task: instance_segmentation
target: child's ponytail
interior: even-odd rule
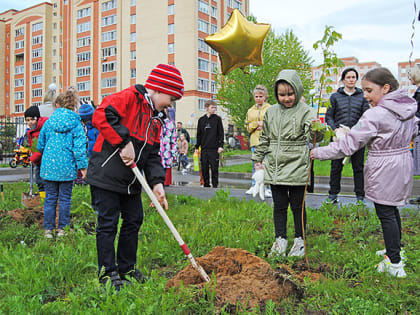
[[[76,94],[74,89],[67,89],[64,94],[64,105],[63,107],[74,111],[76,110],[78,102],[78,99],[77,94]]]
[[[390,88],[389,92],[393,92],[399,88],[399,84],[395,77],[393,75],[387,68],[381,67],[380,68],[376,68],[369,71],[364,75],[363,80],[366,80],[371,82],[380,86],[385,86],[383,85],[387,84],[391,87]]]

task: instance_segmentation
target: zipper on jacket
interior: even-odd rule
[[[293,135],[296,136],[296,120],[297,119],[293,118]]]
[[[277,147],[275,159],[276,160],[275,165],[275,174],[273,182],[273,184],[276,184],[277,180],[277,176],[278,162],[278,157],[280,146],[280,139],[282,127],[283,110],[281,108],[281,112],[280,121],[279,130],[277,142]]]

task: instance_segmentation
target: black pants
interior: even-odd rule
[[[302,203],[304,194],[305,186],[295,186],[275,185],[271,185],[272,195],[273,200],[274,204],[273,214],[275,231],[275,237],[287,238],[287,212],[289,205],[289,203],[293,213],[295,230],[295,237],[303,237],[302,224]],[[304,210],[304,223],[306,228],[306,210]]]
[[[392,263],[399,263],[401,259],[400,255],[401,247],[401,220],[399,212],[396,206],[391,206],[374,203],[377,215],[380,220],[383,232],[384,242],[385,242],[386,254]]]
[[[127,272],[133,269],[136,263],[136,259],[138,243],[138,233],[143,220],[143,211],[140,194],[130,195],[117,193],[93,186],[98,213],[98,222],[96,230],[96,237],[99,274],[104,266],[106,272],[117,270],[120,272]],[[114,243],[117,233],[120,214],[122,219],[122,224],[120,230],[117,252],[117,264],[116,264]]]
[[[311,165],[310,180],[307,187],[307,192],[309,193],[313,193],[314,191],[314,160],[311,160]]]
[[[351,160],[352,164],[354,181],[354,189],[356,196],[365,197],[364,187],[363,168],[365,147],[355,153],[351,156]],[[329,195],[337,195],[341,190],[341,184],[340,186],[341,179],[341,175],[343,167],[342,163],[343,159],[331,160],[330,186]]]
[[[211,168],[211,178],[212,186],[217,189],[218,183],[218,179],[219,157],[219,153],[215,150],[203,150],[201,153],[201,163],[203,179],[204,183],[204,187],[210,187],[210,181],[209,168]]]

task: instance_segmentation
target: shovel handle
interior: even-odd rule
[[[190,250],[183,240],[173,224],[169,218],[159,202],[148,184],[138,168],[134,161],[130,166],[136,177],[139,181],[145,191],[155,206],[158,212],[161,216],[173,235],[180,246],[184,253],[189,259],[193,268],[197,270],[206,282],[210,282],[210,278],[202,267],[197,263],[192,255]]]

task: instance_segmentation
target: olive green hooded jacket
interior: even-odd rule
[[[296,99],[294,104],[290,109],[279,103],[272,106],[268,109],[264,117],[262,133],[260,137],[260,142],[256,147],[252,157],[253,162],[262,162],[265,156],[264,178],[265,184],[298,186],[306,184],[307,176],[310,162],[309,147],[309,143],[312,143],[314,135],[311,131],[312,120],[316,119],[316,111],[301,101],[303,93],[303,86],[298,73],[294,70],[283,70],[279,73],[275,86],[275,94],[277,99],[277,87],[280,81],[284,81],[291,85],[295,93]],[[317,133],[317,141],[323,140],[323,134]]]

